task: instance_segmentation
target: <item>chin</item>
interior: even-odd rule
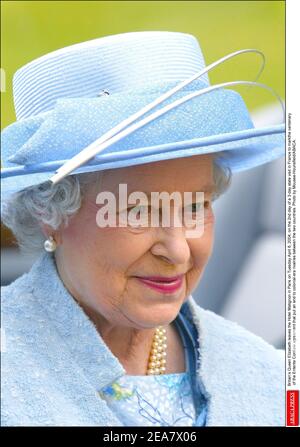
[[[136,321],[143,322],[143,326],[151,328],[152,327],[160,326],[165,326],[171,323],[177,316],[180,310],[181,306],[183,302],[182,300],[178,300],[178,302],[170,304],[171,303],[159,303],[153,304],[150,308],[144,309],[137,315],[136,313]]]

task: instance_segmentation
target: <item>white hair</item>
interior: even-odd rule
[[[24,189],[11,195],[3,204],[2,221],[12,232],[21,251],[25,253],[34,253],[43,250],[43,245],[45,238],[41,228],[41,222],[56,230],[62,225],[67,226],[70,218],[78,212],[81,206],[83,197],[88,189],[92,184],[96,185],[100,185],[103,170],[98,172],[70,175],[54,185],[48,182]],[[220,167],[216,162],[214,156],[213,165],[213,174],[215,186],[215,190],[211,200],[215,200],[228,189],[231,183],[232,174],[229,168]]]

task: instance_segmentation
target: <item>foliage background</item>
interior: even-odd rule
[[[233,51],[244,48],[258,48],[266,54],[267,64],[259,81],[272,87],[284,98],[285,86],[285,1],[279,1],[1,1],[1,66],[6,72],[6,92],[2,94],[1,109],[1,129],[15,120],[12,93],[12,76],[17,69],[26,63],[44,54],[62,47],[107,35],[133,31],[152,30],[176,31],[194,34],[199,40],[206,62],[209,63]],[[241,79],[254,81],[260,62],[257,55],[242,55],[235,60],[229,61],[211,72],[210,79],[212,83]],[[242,94],[249,108],[252,109],[274,101],[273,97],[262,89],[243,87],[235,87]]]

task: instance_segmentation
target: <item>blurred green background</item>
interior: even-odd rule
[[[267,61],[265,69],[259,80],[272,87],[284,98],[285,86],[285,1],[279,1],[1,1],[1,67],[5,70],[6,80],[6,92],[2,93],[1,110],[1,129],[15,120],[12,93],[12,78],[15,71],[24,64],[44,54],[62,47],[107,35],[133,31],[152,30],[178,31],[193,34],[198,38],[207,64],[233,51],[244,48],[257,48],[265,53]],[[246,54],[225,63],[210,73],[210,81],[214,83],[236,80],[254,80],[261,60],[256,55]],[[234,88],[242,95],[250,109],[256,108],[275,101],[274,97],[262,89],[243,87]]]

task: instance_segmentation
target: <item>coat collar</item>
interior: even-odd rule
[[[190,295],[184,304],[184,314],[197,328],[200,361],[197,367],[197,375],[208,404],[207,425],[213,426],[248,425],[274,425],[273,413],[281,415],[284,408],[284,372],[274,362],[276,350],[262,340],[212,312],[202,309]],[[122,365],[105,344],[92,322],[67,290],[59,276],[53,254],[44,252],[33,266],[30,273],[34,275],[35,281],[29,284],[34,295],[65,342],[72,357],[94,388],[98,390],[108,385],[126,373]],[[282,393],[282,397],[276,398],[273,393]]]
[[[101,337],[93,323],[69,292],[62,281],[57,270],[54,255],[45,251],[32,267],[32,272],[37,280],[32,284],[33,292],[49,318],[56,328],[67,345],[71,355],[74,360],[81,369],[94,388],[100,389],[126,373],[122,365],[109,349]],[[102,367],[105,362],[105,368]]]
[[[191,296],[187,302],[198,333],[199,353],[200,360],[197,374],[203,386],[203,392],[207,399],[208,406],[206,426],[278,426],[285,425],[285,374],[284,351],[279,351],[259,337],[249,332],[241,326],[199,306]]]

